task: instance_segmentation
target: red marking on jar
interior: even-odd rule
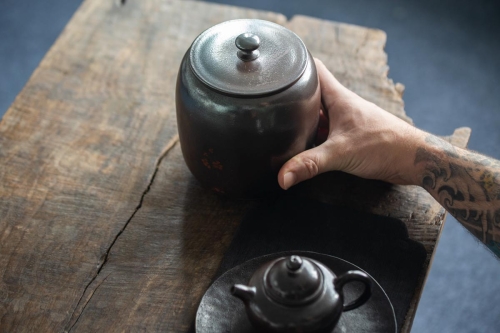
[[[218,187],[212,187],[212,190],[218,193],[224,194],[225,192],[224,190]]]
[[[206,168],[211,169],[210,163],[209,163],[208,159],[204,158],[201,159],[201,160],[205,167],[208,167]]]
[[[212,167],[219,170],[223,170],[223,166],[220,161],[213,161],[212,163]]]

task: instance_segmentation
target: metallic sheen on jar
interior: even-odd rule
[[[318,124],[321,99],[316,67],[312,57],[299,37],[289,30],[275,23],[253,19],[226,21],[205,31],[196,38],[182,60],[176,84],[176,103],[178,130],[184,159],[192,174],[205,186],[217,192],[240,196],[255,196],[278,189],[277,174],[283,164],[297,154],[313,146]]]

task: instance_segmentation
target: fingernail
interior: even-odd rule
[[[285,189],[287,189],[294,185],[296,180],[296,176],[295,175],[293,172],[289,172],[284,175],[284,185]]]

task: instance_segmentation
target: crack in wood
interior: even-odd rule
[[[74,324],[67,330],[64,331],[66,332],[70,332],[72,328],[76,325],[87,305],[90,301],[90,300],[100,286],[104,283],[111,273],[110,273],[99,283],[93,291],[91,291],[90,297],[89,297],[84,305],[83,304],[82,310],[80,314],[77,318]],[[81,299],[85,293],[84,291],[84,293],[80,299],[81,301]]]
[[[109,274],[90,292],[90,295],[82,306],[80,305],[90,286],[95,282],[108,260],[109,254],[111,250],[120,236],[142,206],[145,197],[150,190],[155,179],[161,163],[163,159],[179,140],[178,134],[171,138],[155,162],[155,168],[151,176],[146,188],[142,193],[138,204],[131,215],[116,235],[105,253],[97,271],[85,288],[71,316],[68,324],[69,328],[64,331],[69,333],[77,323],[94,294],[101,285],[107,278]],[[75,313],[81,307],[78,315],[73,321],[72,319]]]

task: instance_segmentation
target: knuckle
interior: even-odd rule
[[[303,158],[302,162],[305,167],[307,174],[309,178],[316,176],[319,172],[319,162],[318,158],[314,158],[306,157],[307,158]]]

